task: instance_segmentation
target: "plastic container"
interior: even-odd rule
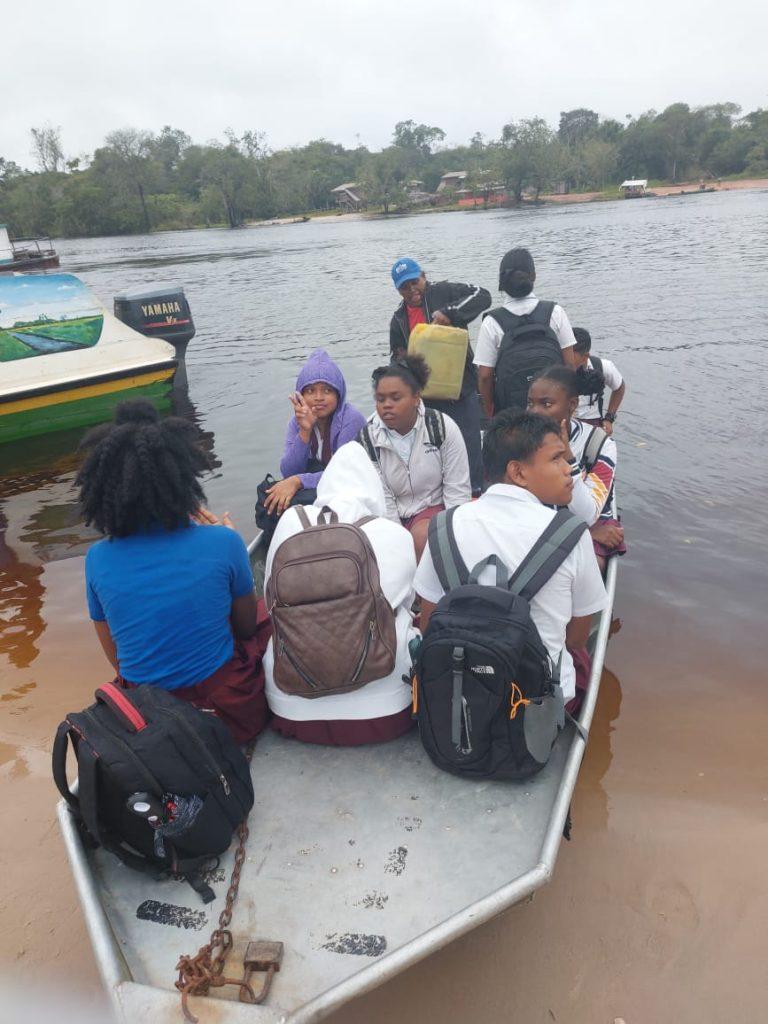
[[[424,323],[415,325],[410,335],[408,346],[408,355],[422,355],[431,370],[428,383],[423,392],[423,397],[429,399],[456,400],[460,395],[464,372],[468,345],[468,333],[466,329]]]

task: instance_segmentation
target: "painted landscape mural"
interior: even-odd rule
[[[103,328],[103,313],[100,306],[81,281],[69,274],[49,274],[0,278],[0,362],[8,362],[31,357],[90,348],[98,342]]]

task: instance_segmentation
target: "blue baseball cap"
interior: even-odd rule
[[[422,275],[422,270],[420,266],[415,260],[406,257],[396,261],[392,268],[391,273],[395,288],[399,289],[405,282],[418,279]]]

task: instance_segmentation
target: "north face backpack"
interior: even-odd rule
[[[503,330],[495,371],[494,408],[496,412],[510,408],[523,412],[527,405],[528,388],[538,374],[552,365],[563,362],[562,352],[558,338],[550,324],[555,302],[540,301],[530,313],[523,315],[514,314],[502,307],[484,314],[493,318]]]
[[[585,469],[587,473],[591,472],[601,453],[607,439],[608,435],[602,427],[592,426],[591,431],[583,450],[580,463],[580,468]]]
[[[312,526],[303,506],[296,507],[303,531],[285,540],[276,551],[265,596],[273,624],[274,680],[283,692],[308,698],[350,692],[391,673],[395,665],[396,647],[395,613],[381,590],[378,565],[372,546],[361,526],[377,517],[368,516],[353,524],[341,523],[333,510],[322,508],[317,525]]]
[[[96,702],[81,712],[70,713],[58,728],[53,745],[52,764],[54,782],[92,843],[113,853],[128,866],[157,878],[170,874],[182,875],[207,903],[214,899],[213,890],[201,879],[201,871],[228,849],[235,829],[248,817],[254,798],[248,762],[225,725],[213,713],[199,710],[167,691],[147,684],[126,690],[108,682],[95,691]],[[78,793],[71,792],[66,775],[67,748],[71,742],[77,761]]]
[[[433,611],[418,655],[413,682],[413,701],[422,743],[436,767],[469,779],[525,780],[543,768],[566,717],[559,679],[560,658],[554,667],[530,614],[530,602],[574,548],[587,525],[566,510],[557,513],[512,577],[497,555],[488,556],[469,572],[458,550],[452,526],[454,508],[433,518],[427,539],[436,572],[446,593]],[[479,576],[488,565],[496,566],[496,586],[479,585]]]
[[[425,424],[429,441],[439,452],[445,440],[446,433],[443,413],[429,407],[425,407]],[[377,450],[370,432],[370,425],[366,424],[359,433],[356,439],[362,446],[374,464],[378,463]]]

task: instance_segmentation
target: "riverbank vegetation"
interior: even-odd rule
[[[332,189],[345,182],[358,182],[370,208],[402,211],[408,209],[414,188],[433,194],[444,173],[461,170],[467,175],[461,186],[479,193],[501,184],[512,202],[549,191],[602,191],[616,187],[624,177],[642,177],[673,182],[698,178],[768,175],[768,110],[760,109],[744,115],[738,105],[728,102],[693,108],[682,102],[618,122],[585,108],[562,112],[557,129],[539,117],[508,122],[494,140],[476,133],[466,145],[447,147],[442,129],[408,120],[396,124],[391,144],[376,153],[362,146],[352,149],[320,138],[290,149],[272,150],[262,132],[248,130],[240,136],[227,129],[222,140],[196,144],[186,132],[166,125],[158,134],[130,127],[111,132],[92,155],[68,158],[60,129],[48,126],[30,129],[34,169],[24,169],[0,155],[0,221],[8,224],[14,237],[47,234],[68,237],[122,234],[221,224],[237,227],[251,220],[297,216],[334,207]]]

